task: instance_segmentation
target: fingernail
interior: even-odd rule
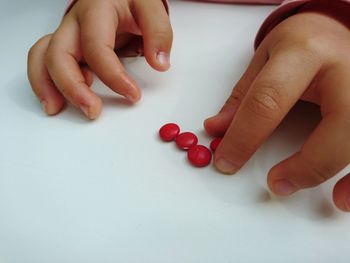
[[[227,174],[233,174],[235,173],[240,169],[230,161],[226,159],[222,158],[219,158],[215,163],[217,169],[221,172]]]
[[[41,100],[41,103],[40,101],[43,111],[46,113],[48,113],[48,110],[47,112],[48,108],[47,109],[48,105],[46,100],[45,100]]]
[[[160,64],[164,65],[162,66],[170,67],[170,55],[167,53],[163,52],[159,52],[156,57]]]
[[[127,99],[128,100],[132,102],[134,102],[134,100],[133,96],[132,96],[128,94],[125,95],[125,96]]]
[[[124,78],[126,92],[123,95],[125,98],[134,103],[140,100],[140,91],[136,82],[131,78],[127,75],[125,73]]]
[[[292,184],[289,180],[285,179],[282,179],[275,181],[273,185],[273,189],[276,194],[281,195],[289,195],[297,191],[297,187]]]
[[[85,105],[80,105],[80,108],[87,117],[89,117],[89,107]]]
[[[126,94],[125,97],[130,101],[133,103],[137,103],[135,102],[139,101],[139,97],[138,97],[133,94]]]

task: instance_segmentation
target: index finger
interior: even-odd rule
[[[81,27],[81,34],[83,55],[87,63],[100,79],[111,89],[119,94],[124,96],[134,103],[140,99],[140,90],[135,82],[126,72],[114,50],[115,44],[116,34],[118,26],[118,14],[114,6],[106,0],[103,4],[101,1],[98,5],[92,7],[81,14],[78,14]]]
[[[270,135],[279,124],[291,108],[298,100],[309,85],[320,68],[320,63],[306,52],[293,49],[274,53],[253,82],[240,106],[215,154],[215,165],[222,173],[232,174],[238,171],[250,158],[259,147]]]

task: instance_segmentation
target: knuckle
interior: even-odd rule
[[[311,52],[313,52],[318,49],[319,45],[320,45],[320,41],[317,36],[309,36],[307,37],[303,37],[298,39],[297,45],[304,50]]]
[[[252,156],[255,151],[254,145],[249,145],[251,144],[247,143],[247,138],[241,138],[240,140],[236,140],[229,142],[227,147],[226,150],[227,151],[226,155],[233,157],[234,157],[235,163],[236,161],[238,165],[243,166],[246,161]]]
[[[324,39],[320,39],[320,37],[314,35],[312,36],[302,36],[296,37],[291,40],[292,39],[285,40],[280,47],[280,48],[285,50],[289,50],[289,52],[295,52],[295,54],[303,54],[304,59],[307,61],[314,61],[319,62],[325,56],[323,55],[328,53],[323,51],[325,46],[324,41]]]
[[[49,68],[53,67],[54,63],[55,65],[57,51],[56,49],[51,46],[53,45],[49,45],[46,52],[44,56],[44,61],[46,66]]]
[[[34,57],[37,52],[40,48],[40,47],[44,45],[50,40],[51,36],[51,34],[44,36],[35,42],[30,48],[28,52],[28,59],[30,59]]]
[[[155,39],[172,39],[173,35],[173,33],[171,27],[164,25],[156,29],[152,32],[152,38]]]
[[[83,51],[84,57],[87,61],[89,64],[89,60],[94,59],[92,58],[98,57],[99,51],[100,53],[103,47],[94,41],[87,41],[82,45],[82,49]]]
[[[273,45],[268,48],[268,52],[270,56],[277,54],[288,53],[298,57],[302,56],[304,61],[310,63],[320,63],[324,62],[327,57],[329,53],[334,53],[329,50],[324,48],[328,48],[328,45],[325,45],[325,40],[317,36],[312,35],[312,36],[299,35],[297,36],[291,35],[293,36],[286,36],[278,41]]]
[[[323,183],[329,179],[334,173],[334,168],[329,165],[325,164],[323,165],[312,161],[305,155],[303,151],[301,151],[300,154],[303,161],[303,165],[308,172],[307,174],[307,178],[304,178],[303,187],[314,187],[319,185]]]
[[[252,95],[252,99],[248,105],[251,111],[255,114],[267,120],[276,121],[274,120],[279,119],[283,116],[284,112],[283,108],[281,104],[281,95],[277,88],[272,88],[271,85],[267,86],[268,85],[263,85],[259,90]]]
[[[303,58],[304,57],[306,61],[315,62],[319,63],[325,58],[325,54],[330,53],[328,52],[324,52],[325,50],[324,49],[325,45],[324,44],[324,40],[322,41],[317,37],[305,37],[298,41],[300,42],[296,45],[304,54]]]
[[[88,64],[90,64],[94,65],[102,62],[102,58],[108,59],[107,60],[111,59],[115,59],[111,56],[105,55],[108,54],[113,54],[112,52],[114,48],[113,46],[108,45],[100,43],[98,40],[86,40],[82,46],[82,55]]]
[[[248,160],[251,156],[253,154],[254,150],[247,146],[247,143],[245,143],[241,142],[243,143],[238,143],[234,146],[234,150],[236,153],[237,159],[242,161],[240,162],[242,163],[246,161],[244,160]]]
[[[228,105],[240,103],[243,99],[245,94],[242,90],[238,88],[234,88],[231,94],[228,99],[225,103],[225,105]]]
[[[36,51],[34,46],[30,48],[27,55],[27,60],[28,70],[32,68],[32,63],[35,59],[35,57]]]
[[[35,44],[29,49],[28,54],[28,60],[31,60],[36,52],[37,47],[37,43]]]
[[[330,173],[332,169],[327,167],[318,167],[313,165],[309,165],[310,174],[310,178],[312,181],[312,185],[310,186],[315,186],[319,185],[328,180],[329,176],[328,176]]]

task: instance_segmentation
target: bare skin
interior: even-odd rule
[[[236,173],[251,157],[258,148],[273,132],[296,102],[300,99],[320,105],[322,120],[298,152],[273,167],[268,174],[267,183],[272,192],[278,195],[289,195],[299,190],[319,185],[335,175],[350,163],[350,87],[350,56],[348,51],[350,47],[350,21],[340,3],[323,2],[306,6],[301,12],[288,18],[275,27],[261,43],[245,73],[235,86],[231,95],[219,113],[203,122],[207,132],[212,135],[224,135],[222,142],[216,150],[215,164],[219,171],[228,174]],[[89,87],[92,83],[91,70],[112,90],[124,96],[132,102],[138,101],[141,96],[137,83],[126,73],[117,56],[120,52],[135,53],[140,46],[136,40],[144,39],[143,51],[150,66],[159,71],[166,71],[170,66],[169,56],[172,43],[172,30],[166,10],[160,0],[80,0],[71,9],[55,32],[42,38],[31,48],[28,58],[28,76],[34,92],[41,102],[46,113],[52,115],[59,113],[66,100],[81,109],[88,118],[93,119],[98,117],[102,108],[102,101]],[[333,195],[335,206],[344,211],[350,211],[350,173],[335,184]]]
[[[127,1],[113,0],[102,1],[94,0],[81,0],[76,3],[67,15],[63,19],[57,30],[52,34],[45,36],[36,43],[31,49],[28,56],[28,75],[33,90],[41,102],[46,113],[50,115],[55,115],[62,109],[65,100],[80,108],[88,118],[93,119],[98,117],[102,109],[102,101],[89,87],[92,83],[91,70],[109,87],[117,93],[124,96],[132,102],[137,102],[141,96],[140,90],[136,82],[127,74],[115,52],[116,49],[120,49],[142,34],[144,41],[144,54],[149,64],[156,70],[165,71],[170,67],[169,59],[172,42],[172,31],[168,15],[162,2],[158,0],[145,1],[141,0],[131,0]]]

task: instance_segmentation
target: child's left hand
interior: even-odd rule
[[[289,195],[301,189],[317,186],[338,173],[350,163],[350,52],[350,32],[346,25],[350,25],[349,15],[344,13],[342,22],[329,15],[332,11],[338,16],[341,11],[335,3],[332,7],[328,4],[323,6],[310,5],[300,13],[290,17],[282,22],[270,32],[259,47],[248,68],[236,85],[230,97],[225,104],[219,114],[205,121],[206,130],[213,135],[225,135],[215,154],[215,164],[220,171],[231,174],[239,170],[276,128],[288,112],[299,99],[318,104],[321,110],[322,120],[300,150],[292,156],[273,167],[268,174],[268,185],[273,192],[279,195]],[[350,173],[335,185],[333,196],[335,204],[344,211],[350,211]],[[327,16],[323,10],[327,10]]]

